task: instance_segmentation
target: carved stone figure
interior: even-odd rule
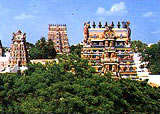
[[[112,71],[115,72],[116,72],[116,65],[112,65]]]
[[[131,30],[130,27],[127,27],[128,33],[128,38],[130,39],[131,34]]]
[[[137,68],[134,66],[133,69],[135,72]]]
[[[106,58],[109,58],[109,53],[106,53]]]
[[[120,66],[120,71],[123,72],[124,72],[124,66]]]
[[[86,23],[84,23],[84,37],[86,41],[89,35],[88,28],[88,24]]]
[[[105,46],[109,47],[108,46],[108,41],[105,41]]]
[[[107,73],[109,70],[109,65],[107,65],[105,66]]]
[[[99,56],[96,56],[96,60],[99,60]]]
[[[102,54],[102,59],[104,59],[104,54]]]
[[[110,43],[110,47],[113,47],[114,46],[114,42],[112,40]]]
[[[130,67],[128,66],[126,70],[126,71],[130,71]]]
[[[125,43],[127,46],[129,42],[128,41],[127,39],[125,42]]]
[[[102,72],[104,72],[104,67],[102,67]]]
[[[131,30],[129,26],[130,24],[130,22],[129,21],[125,22],[124,21],[122,22],[123,28],[127,28],[128,34],[128,38],[130,39],[131,34]]]
[[[103,46],[103,42],[99,42],[99,45],[102,46]]]
[[[115,53],[111,53],[111,58],[114,58],[115,57]]]

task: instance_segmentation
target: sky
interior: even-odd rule
[[[38,40],[43,36],[47,39],[48,29],[49,24],[67,24],[67,32],[69,40],[70,45],[80,43],[83,39],[83,32],[84,22],[91,22],[95,21],[98,26],[100,20],[103,24],[107,21],[110,25],[112,20],[116,26],[119,21],[130,21],[130,27],[132,31],[131,38],[133,40],[140,40],[145,43],[149,44],[150,43],[157,43],[160,39],[160,0],[0,0],[0,38],[3,46],[10,47],[12,36],[13,38],[13,32],[16,32],[18,30],[22,30],[22,32],[26,32],[28,42],[34,43]]]

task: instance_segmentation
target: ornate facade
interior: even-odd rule
[[[131,30],[129,27],[130,23],[129,21],[127,22],[122,22],[123,27],[122,28],[120,22],[118,22],[117,28],[114,28],[114,24],[113,21],[111,25],[107,25],[107,21],[103,27],[100,21],[97,29],[94,21],[92,27],[91,27],[90,23],[85,23],[84,26],[84,36],[83,47],[81,53],[81,57],[89,60],[89,64],[96,68],[96,73],[100,73],[104,74],[108,72],[112,72],[114,77],[119,77],[121,76],[125,78],[131,77],[132,79],[136,79],[137,77],[136,67],[134,63],[133,56],[134,55],[132,51],[131,50],[131,45],[130,38],[131,34]]]
[[[22,33],[20,29],[19,32],[18,30],[15,34],[14,32],[13,35],[10,51],[10,57],[11,55],[10,60],[10,67],[12,67],[16,66],[20,67],[24,66],[25,67],[27,63],[27,56],[26,41],[26,33]]]
[[[48,40],[52,40],[54,43],[54,47],[57,53],[60,54],[68,54],[70,53],[70,49],[67,33],[67,29],[66,25],[55,25],[49,24],[48,39]]]

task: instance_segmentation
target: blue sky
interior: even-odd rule
[[[0,0],[0,38],[2,41],[3,45],[9,47],[11,42],[12,33],[17,31],[17,30],[21,29],[22,31],[27,33],[27,41],[34,43],[39,40],[41,36],[45,36],[47,39],[48,28],[48,24],[67,24],[68,31],[67,29],[70,44],[77,44],[83,40],[83,26],[84,22],[89,21],[98,23],[100,20],[104,24],[106,20],[110,24],[113,20],[116,26],[118,21],[125,21],[129,20],[131,22],[132,36],[131,34],[132,40],[141,40],[146,43],[157,43],[160,39],[160,0]]]

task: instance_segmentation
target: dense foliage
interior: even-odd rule
[[[52,41],[50,40],[48,41],[47,42],[43,36],[41,39],[37,41],[35,45],[30,43],[27,43],[27,48],[29,53],[29,57],[30,61],[32,59],[48,59],[55,58],[56,54],[56,50],[54,49],[54,45]]]
[[[154,44],[149,47],[144,43],[142,43],[142,42],[138,40],[139,41],[132,41],[132,50],[137,53],[141,53],[140,54],[142,58],[142,62],[148,63],[147,64],[147,66],[146,66],[149,70],[151,73],[152,74],[160,74],[160,63],[159,65],[160,61],[160,41],[156,44]]]
[[[82,45],[78,44],[76,45],[72,45],[71,48],[71,53],[74,54],[79,55],[77,56],[81,57],[81,53]]]
[[[87,61],[83,60],[78,57],[74,55],[69,56],[65,56],[59,57],[59,64],[54,63],[48,64],[44,66],[40,64],[29,64],[28,67],[29,69],[23,74],[21,76],[16,74],[1,74],[0,79],[0,112],[10,112],[33,113],[40,113],[44,112],[53,113],[144,113],[158,113],[160,109],[160,88],[153,88],[146,83],[145,82],[141,82],[123,79],[119,80],[115,80],[111,79],[109,75],[101,76],[95,75],[91,73],[95,70],[89,66]]]
[[[137,40],[135,40],[131,42],[132,47],[131,45],[132,49],[132,51],[136,53],[142,53],[146,50],[147,46],[148,45],[144,43],[139,40],[135,41]]]
[[[148,62],[147,66],[153,75],[154,74],[160,74],[160,41],[156,44],[154,44],[149,47],[147,47],[145,51],[144,52],[143,54],[142,52],[142,57],[143,61]]]

